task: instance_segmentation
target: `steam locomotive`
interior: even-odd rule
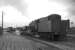
[[[66,37],[67,32],[69,29],[69,20],[61,20],[61,15],[56,14],[52,14],[46,17],[41,18],[31,22],[29,25],[31,31],[31,35],[36,36],[34,35],[38,35],[38,37],[43,38],[45,38],[51,40],[64,40]]]

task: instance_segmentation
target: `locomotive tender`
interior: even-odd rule
[[[30,25],[29,25],[33,36],[34,35],[38,35],[42,38],[44,38],[52,40],[62,40],[66,38],[67,31],[69,28],[69,20],[61,20],[61,16],[57,14],[51,14],[53,15],[49,15],[49,16],[38,19],[30,23]]]

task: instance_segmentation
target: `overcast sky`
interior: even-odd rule
[[[6,26],[10,26],[8,25],[12,26],[10,25],[15,26],[21,26],[29,24],[30,21],[43,17],[44,17],[50,14],[56,13],[61,15],[62,17],[62,19],[67,19],[68,18],[75,23],[75,19],[74,21],[75,17],[75,5],[74,7],[75,3],[75,0],[0,0],[0,22],[1,20],[1,13],[3,10],[4,14],[4,25]],[[74,26],[74,25],[75,24],[71,25]]]

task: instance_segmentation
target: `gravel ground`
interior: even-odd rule
[[[35,41],[37,40],[32,40],[32,38],[28,37],[24,37],[14,34],[10,33],[12,34],[8,33],[4,32],[6,33],[2,36],[0,36],[0,50],[62,50],[60,49],[50,45],[46,45],[41,42]],[[70,50],[70,49],[69,48],[69,50]]]
[[[24,37],[18,36],[20,35],[15,35],[11,33],[12,34],[6,33],[4,35],[0,37],[0,50],[61,50],[61,49],[54,47],[49,45],[49,46],[40,42],[36,41],[37,40],[32,40],[32,38]]]
[[[38,48],[37,49],[36,44],[33,44],[35,43],[31,41],[22,37],[16,36],[17,35],[6,34],[7,35],[3,35],[1,38],[0,36],[0,50],[37,50]]]

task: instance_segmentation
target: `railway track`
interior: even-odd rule
[[[39,41],[47,45],[49,45],[59,48],[63,50],[75,50],[75,43],[67,42],[50,42],[42,40],[37,40]],[[36,40],[38,39],[34,39]]]
[[[32,41],[33,40],[37,41],[49,46],[53,46],[59,48],[63,50],[75,50],[75,40],[74,36],[75,38],[74,34],[73,36],[71,35],[67,35],[67,40],[65,41],[53,41],[45,40],[38,38],[32,37]],[[31,36],[29,36],[30,37],[31,39]]]
[[[75,37],[74,39],[70,38],[67,39],[69,40],[63,41],[51,41],[47,40],[49,41],[41,39],[32,37],[33,40],[38,41],[49,46],[51,45],[52,46],[59,48],[63,50],[75,50],[75,39],[74,41]],[[72,41],[71,42],[71,40],[72,40]]]

